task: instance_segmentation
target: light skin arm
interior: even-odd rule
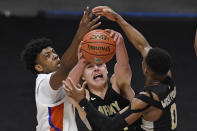
[[[87,61],[83,58],[81,57],[76,65],[71,71],[68,76],[69,76],[64,82],[63,80],[63,84],[66,85],[66,83],[70,82],[69,78],[70,79],[74,80],[72,82],[72,84],[77,85],[78,85],[78,84],[80,81],[81,76],[83,73],[85,67],[87,63]],[[93,130],[92,129],[87,119],[86,118],[86,113],[74,100],[67,96],[67,98],[74,106],[75,104],[75,106],[78,111],[79,115],[81,119],[89,130]],[[78,86],[79,89],[82,87]],[[66,92],[66,88],[64,88],[65,90]]]
[[[72,68],[74,67],[77,62],[77,51],[79,44],[81,41],[84,35],[89,32],[89,31],[98,27],[101,23],[96,23],[99,19],[99,17],[95,18],[96,19],[91,20],[92,16],[92,14],[88,15],[89,11],[89,7],[87,7],[82,18],[80,22],[79,27],[75,36],[70,46],[64,53],[61,59],[61,65],[59,69],[53,74],[52,75],[50,80],[50,84],[53,89],[56,90],[62,85],[62,80],[65,80],[67,77]]]
[[[135,94],[131,87],[130,86],[131,79],[132,75],[131,68],[130,68],[128,56],[127,51],[125,47],[124,40],[121,34],[113,30],[106,29],[108,30],[105,30],[109,32],[111,37],[113,38],[116,43],[116,59],[117,63],[115,64],[114,71],[114,75],[112,77],[112,81],[115,80],[115,84],[116,83],[119,90],[120,94],[130,100],[132,99]],[[113,78],[114,77],[116,78]]]
[[[74,101],[75,101],[76,104],[80,102],[84,97],[85,99],[85,92],[84,87],[85,89],[84,83],[81,89],[80,87],[80,89],[76,87],[73,83],[73,81],[69,78],[68,77],[69,82],[68,80],[65,84],[64,82],[65,86],[67,95]],[[106,131],[110,129],[113,129],[113,121],[117,121],[115,119],[107,117],[101,113],[99,112],[95,109],[90,109],[91,111],[95,111],[95,112],[91,114],[93,115],[95,114],[94,118],[94,122],[95,121],[98,119],[96,118],[95,117],[98,117],[98,115],[103,116],[104,120],[110,122],[112,122],[107,125],[110,127],[105,127],[105,130],[103,131]],[[133,113],[129,115],[129,116],[125,118],[125,121],[129,124],[127,125],[131,125],[133,123],[145,113],[148,111],[146,109],[145,111],[137,113]],[[133,98],[131,102],[131,109],[133,110],[142,109],[146,107],[147,105],[147,104],[140,100],[135,98]],[[124,112],[128,107],[127,107],[121,111],[120,114]],[[119,119],[118,117],[114,117],[114,118]],[[95,124],[97,124],[96,122]],[[98,124],[97,126],[99,126]],[[99,122],[100,124],[100,121]]]
[[[196,31],[195,38],[194,47],[196,55],[197,57],[197,29]]]

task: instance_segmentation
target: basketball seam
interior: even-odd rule
[[[81,50],[91,55],[98,56],[105,56],[113,54],[114,52],[103,55],[99,55],[88,52],[85,50],[83,49]]]
[[[116,45],[104,42],[84,42],[81,44],[93,43],[101,43],[110,45],[114,46]]]

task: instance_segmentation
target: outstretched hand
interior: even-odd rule
[[[67,79],[67,80],[62,82],[64,86],[64,89],[68,97],[72,99],[74,102],[79,103],[84,97],[85,99],[85,89],[86,83],[85,81],[82,85],[82,88],[79,84],[77,87],[69,76]]]
[[[108,19],[112,21],[116,21],[118,16],[119,16],[117,13],[107,6],[98,6],[94,8],[93,7],[92,12],[97,16],[104,16],[108,18]]]
[[[86,7],[85,11],[84,12],[83,16],[80,22],[78,30],[78,35],[79,33],[81,40],[83,36],[90,31],[98,27],[101,23],[102,22],[98,22],[97,24],[97,22],[100,18],[100,16],[99,16],[94,19],[92,19],[93,14],[92,11],[89,15],[89,9],[90,11],[89,7]]]
[[[105,29],[105,31],[107,31],[116,43],[116,45],[123,44],[124,44],[124,40],[121,34],[118,32],[111,29]]]

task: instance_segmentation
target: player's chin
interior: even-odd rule
[[[100,86],[104,86],[106,82],[105,80],[96,80],[98,81],[94,81],[94,85],[100,87]]]

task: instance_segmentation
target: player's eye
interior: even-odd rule
[[[91,64],[86,67],[88,68],[93,68],[93,64],[92,66]]]
[[[50,58],[50,54],[46,53],[48,54],[45,54],[45,56],[47,59]]]
[[[97,64],[98,67],[100,67],[104,64]]]
[[[57,54],[55,50],[53,48],[52,52],[56,54]]]

